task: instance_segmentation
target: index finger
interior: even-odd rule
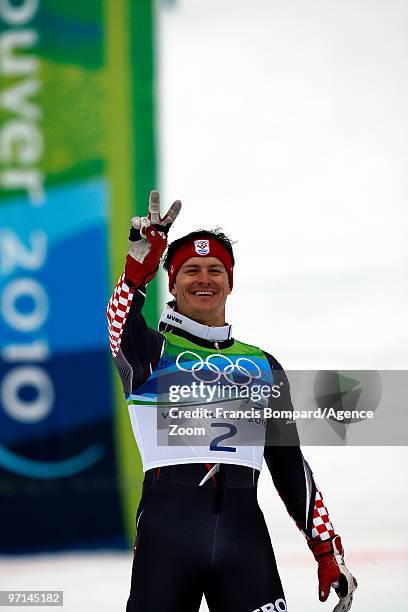
[[[149,198],[149,215],[151,224],[160,224],[160,203],[159,192],[155,190],[151,190]]]

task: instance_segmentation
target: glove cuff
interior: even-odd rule
[[[316,560],[319,561],[323,557],[327,555],[334,556],[339,556],[343,558],[344,552],[340,536],[334,535],[333,537],[327,540],[321,541],[309,541],[308,545],[312,552]]]
[[[125,275],[126,280],[131,283],[136,287],[143,285],[145,285],[153,279],[156,274],[158,270],[158,264],[154,270],[148,268],[146,265],[142,264],[136,260],[129,254],[128,254],[126,258]]]

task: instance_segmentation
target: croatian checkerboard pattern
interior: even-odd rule
[[[323,541],[328,539],[334,536],[334,529],[330,521],[327,509],[326,509],[321,493],[317,488],[315,498],[314,509],[312,525],[312,539],[317,538]]]
[[[110,346],[113,357],[116,357],[119,351],[122,334],[131,305],[134,293],[125,282],[125,274],[123,273],[119,279],[108,303],[106,314],[107,314]]]

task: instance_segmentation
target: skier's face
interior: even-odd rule
[[[226,270],[222,262],[217,257],[190,257],[181,267],[177,274],[174,287],[171,292],[176,298],[178,311],[186,316],[206,325],[220,326],[225,324],[225,305],[227,297],[231,292]]]

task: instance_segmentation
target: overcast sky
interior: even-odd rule
[[[407,271],[408,119],[408,54],[407,49],[408,3],[397,0],[342,1],[334,0],[257,0],[250,2],[239,0],[180,0],[173,5],[161,4],[159,12],[160,135],[161,185],[164,200],[182,199],[184,207],[172,237],[199,227],[221,226],[237,240],[236,284],[227,314],[238,338],[256,343],[275,354],[288,367],[394,368],[408,365],[408,334],[406,322],[408,307]]]

